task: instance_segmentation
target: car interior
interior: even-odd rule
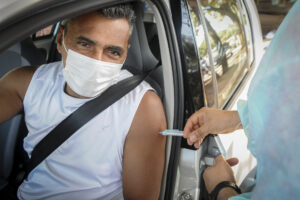
[[[172,69],[165,67],[163,69],[162,65],[170,66],[169,56],[166,50],[168,47],[166,38],[159,13],[150,3],[142,2],[135,2],[133,5],[136,15],[136,20],[130,40],[131,47],[128,52],[128,56],[123,68],[134,74],[139,74],[144,73],[152,69],[158,64],[161,65],[145,80],[154,88],[161,99],[165,108],[169,127],[173,126],[173,116],[174,102],[170,98],[173,92],[173,88],[165,88],[165,84],[172,82]],[[51,33],[47,36],[37,37],[34,33],[23,40],[13,45],[0,53],[0,78],[9,71],[17,67],[31,65],[36,66],[62,59],[56,49],[56,33],[60,22],[58,21],[52,28]],[[19,173],[26,156],[22,146],[22,142],[27,133],[27,129],[24,120],[24,115],[21,113],[0,125],[0,190],[6,186],[9,182],[13,182],[17,179],[21,179]],[[171,142],[169,137],[166,149],[166,160],[164,180],[166,183],[166,177],[168,162],[168,157],[170,153],[168,150]],[[161,185],[165,188],[165,183]],[[159,32],[157,26],[160,26]],[[169,58],[162,60],[160,58]]]

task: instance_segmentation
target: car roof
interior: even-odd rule
[[[70,0],[25,0],[27,1],[21,0],[2,0],[0,6],[0,28],[2,27],[3,23],[7,23],[7,21],[13,21],[13,19],[16,19],[20,17],[20,16],[25,17],[30,14],[30,15],[35,14],[30,11],[36,11],[40,10],[38,8],[44,9],[58,3],[60,4],[64,4],[64,2],[70,2]],[[164,1],[169,7],[169,0],[161,0]],[[72,0],[73,2],[77,1],[81,1],[79,0]],[[107,0],[107,3],[111,1]]]
[[[102,5],[118,4],[121,1],[117,0],[84,0],[86,1],[78,0],[12,0],[4,0],[5,4],[1,2],[0,13],[0,38],[4,41],[0,48],[0,51],[14,43],[20,40],[24,39],[25,35],[27,36],[37,30],[58,21],[69,17],[74,16],[74,13],[79,14],[90,11]],[[121,2],[132,2],[132,0],[125,0]]]

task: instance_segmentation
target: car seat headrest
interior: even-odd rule
[[[136,20],[130,39],[130,44],[131,46],[128,51],[127,60],[126,58],[124,69],[128,69],[130,71],[134,73],[141,73],[152,69],[157,65],[158,61],[152,53],[149,46],[145,29],[143,20],[143,16],[144,4],[140,2],[134,4],[134,8],[136,16]]]
[[[17,67],[30,65],[30,64],[21,54],[21,45],[18,43],[11,46],[11,47],[4,51],[0,53],[0,64],[1,68],[0,73],[0,77],[1,77],[9,71]]]

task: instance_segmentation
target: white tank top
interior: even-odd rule
[[[153,89],[145,82],[142,83],[118,101],[102,112],[82,127],[73,135],[59,147],[31,172],[28,177],[20,186],[18,190],[18,195],[19,199],[43,199],[52,200],[65,199],[80,200],[85,199],[89,200],[96,199],[111,199],[118,195],[122,194],[122,160],[124,143],[135,114],[142,98],[147,91]],[[61,61],[49,64],[43,65],[37,69],[33,76],[26,93],[24,100],[25,121],[29,132],[27,137],[24,140],[24,148],[30,157],[32,151],[35,146],[43,138],[64,119],[90,99],[80,99],[69,96],[64,91],[65,81],[62,72],[63,67]],[[132,76],[127,70],[121,70],[120,80]]]

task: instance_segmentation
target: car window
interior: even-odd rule
[[[51,26],[48,26],[38,31],[34,34],[33,35],[33,40],[37,40],[51,37],[52,36],[53,36],[54,29],[54,25],[49,25]]]
[[[197,46],[198,53],[201,72],[203,89],[204,91],[205,106],[210,107],[214,107],[215,105],[215,93],[213,81],[213,74],[210,66],[211,66],[209,55],[208,47],[205,35],[204,27],[201,20],[200,21],[200,16],[201,16],[199,11],[197,1],[195,0],[188,0],[187,2],[189,7],[190,15],[191,20],[193,24],[193,29]],[[197,99],[194,99],[194,104],[196,109],[200,109],[197,105]]]
[[[292,6],[296,1],[297,0],[256,0],[255,2],[259,15],[262,31],[265,41],[269,41],[273,38],[276,31],[279,26]]]
[[[296,0],[256,0],[255,2],[259,13],[276,14],[287,14],[287,13],[292,6]]]
[[[191,20],[193,24],[194,32],[198,50],[199,60],[201,68],[202,80],[205,97],[205,105],[209,107],[217,107],[222,108],[230,98],[248,70],[254,59],[252,34],[250,21],[244,4],[237,0],[223,1],[204,1],[188,0],[189,11]]]
[[[248,70],[247,42],[241,16],[239,10],[238,1],[234,0],[230,0],[226,1],[202,1],[201,7],[204,14],[204,18],[209,36],[214,69],[217,81],[218,97],[218,107],[222,108],[234,91]]]
[[[190,18],[186,3],[183,1],[181,1],[181,14],[180,18],[182,22],[180,30],[181,37],[179,41],[181,42],[180,45],[183,48],[180,48],[185,59],[183,59],[185,72],[186,76],[185,81],[185,94],[186,106],[185,104],[186,113],[190,112],[194,112],[194,111],[203,107],[203,100],[204,100],[202,84],[201,81],[202,81],[199,64],[200,64],[198,57],[197,48],[196,42],[194,38],[193,29]],[[173,20],[177,22],[177,19]]]

